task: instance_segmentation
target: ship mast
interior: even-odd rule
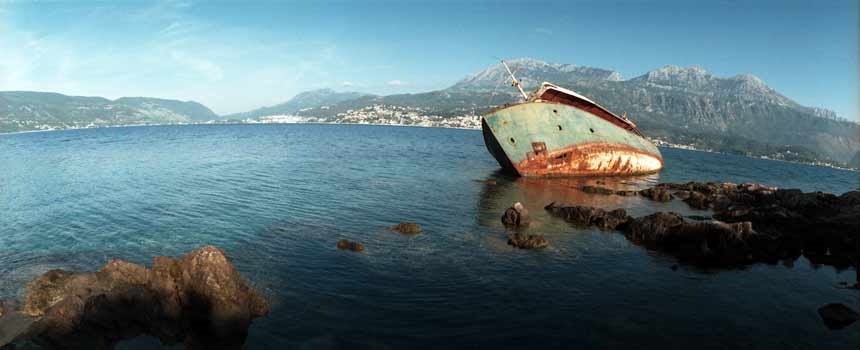
[[[513,73],[508,66],[504,60],[501,60],[501,62],[504,66],[511,77],[512,79],[511,86],[513,86],[517,88],[521,94],[523,98],[523,101],[528,100],[528,96],[524,91],[521,86],[519,80],[517,80]]]

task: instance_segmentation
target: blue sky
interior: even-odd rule
[[[85,1],[33,2],[0,0],[0,90],[34,90],[109,97],[146,96],[200,101],[222,115],[279,103],[302,91],[326,87],[384,94],[425,91],[447,87],[465,76],[495,63],[497,57],[530,57],[547,61],[615,69],[628,79],[665,65],[698,65],[719,76],[749,73],[761,77],[767,84],[802,104],[829,108],[849,119],[860,120],[858,46],[858,1],[571,1],[559,2],[497,1],[255,2],[133,1],[103,2]]]

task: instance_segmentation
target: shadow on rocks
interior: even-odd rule
[[[248,285],[235,269],[222,250],[209,246],[195,250],[182,258],[156,257],[151,269],[120,260],[112,260],[94,273],[78,273],[59,270],[48,271],[28,285],[25,303],[19,313],[32,318],[35,322],[11,344],[33,344],[42,349],[113,349],[118,342],[142,335],[150,335],[157,338],[165,345],[184,343],[185,349],[242,349],[252,319],[268,314],[269,306],[265,299]]]

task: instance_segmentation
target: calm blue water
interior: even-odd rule
[[[607,348],[805,348],[856,349],[860,346],[860,323],[841,331],[827,331],[815,310],[827,302],[841,302],[860,309],[860,292],[839,288],[838,281],[854,281],[854,272],[812,266],[803,258],[791,266],[756,265],[743,270],[703,271],[684,266],[674,272],[674,259],[634,246],[617,233],[577,229],[544,214],[542,207],[554,200],[613,208],[626,207],[636,216],[664,209],[692,213],[682,202],[659,204],[632,198],[585,195],[574,188],[598,179],[516,180],[497,174],[497,165],[487,152],[479,131],[421,128],[315,125],[245,125],[120,128],[0,135],[0,298],[21,297],[25,283],[50,268],[93,270],[114,256],[147,265],[154,255],[179,255],[202,245],[216,245],[226,250],[240,271],[273,301],[272,315],[253,324],[248,348],[472,348],[476,347]],[[858,173],[727,155],[665,149],[666,170],[650,177],[601,179],[609,187],[637,189],[659,182],[712,181],[752,182],[840,193],[859,187]],[[545,234],[551,246],[543,251],[522,251],[507,247],[505,231],[498,220],[502,210],[515,201],[521,201],[533,212],[532,232]],[[426,232],[408,238],[385,230],[399,221],[417,221]],[[367,252],[359,254],[335,249],[337,239],[362,241]],[[497,185],[484,184],[487,179],[497,179]]]

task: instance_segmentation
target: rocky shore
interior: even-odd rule
[[[184,343],[185,349],[242,349],[252,319],[266,315],[269,309],[267,301],[246,282],[229,261],[224,252],[208,245],[179,258],[155,257],[150,268],[120,260],[111,260],[97,271],[88,273],[53,270],[46,272],[28,285],[25,301],[18,310],[3,309],[4,319],[11,313],[32,319],[33,323],[21,333],[13,336],[11,344],[0,344],[1,349],[28,348],[17,344],[30,344],[42,349],[113,349],[119,341],[143,335],[155,336],[165,345]]]
[[[631,196],[639,195],[656,201],[683,200],[692,208],[713,211],[713,221],[687,221],[677,213],[661,212],[638,218],[629,217],[623,209],[609,211],[598,208],[552,203],[545,207],[547,211],[573,224],[623,232],[631,241],[667,252],[685,261],[708,266],[731,266],[762,262],[793,261],[802,255],[814,263],[831,265],[839,268],[858,267],[860,254],[860,191],[851,191],[839,196],[820,192],[805,193],[799,190],[770,187],[752,184],[712,183],[689,183],[681,184],[662,184],[640,191],[619,191],[597,187],[582,188],[586,193]]]

